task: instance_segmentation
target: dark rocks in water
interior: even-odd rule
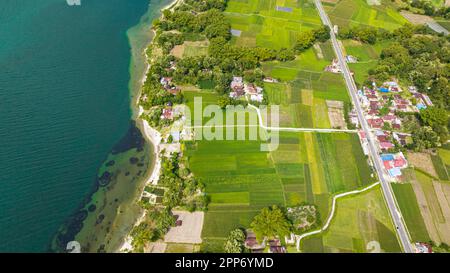
[[[137,174],[137,176],[140,176],[142,173],[141,169]]]
[[[73,220],[70,224],[69,223],[65,232],[60,232],[57,236],[57,244],[60,250],[65,251],[68,243],[74,240],[76,235],[81,231],[83,227],[83,223]]]
[[[135,148],[139,151],[143,150],[145,144],[145,140],[142,135],[139,129],[135,126],[135,121],[131,121],[130,127],[127,133],[113,148],[111,152],[114,156],[116,154],[125,152],[131,149]]]
[[[111,182],[112,176],[112,174],[110,172],[106,171],[102,174],[102,176],[98,178],[98,182],[99,186],[101,186],[103,187],[107,185]]]
[[[105,166],[110,167],[115,165],[115,161],[113,160],[109,161],[105,164]]]
[[[129,176],[130,174],[130,172],[128,170],[125,174],[125,176]]]
[[[120,200],[117,198],[116,197],[114,201],[117,202]]]
[[[83,221],[87,218],[88,214],[88,211],[86,210],[81,210],[77,212],[74,216],[74,221],[78,222],[82,222]]]
[[[139,159],[135,157],[131,157],[129,160],[130,164],[134,165],[135,164],[139,162]]]
[[[137,166],[139,167],[143,167],[145,165],[142,163],[138,163]]]
[[[96,209],[96,205],[95,204],[91,204],[90,206],[89,204],[88,211],[90,212],[94,212]]]
[[[105,215],[101,214],[100,214],[97,219],[96,222],[96,224],[98,224],[102,223],[105,217]]]

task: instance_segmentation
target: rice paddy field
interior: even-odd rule
[[[362,25],[363,26],[369,26],[379,28],[383,28],[387,30],[393,30],[408,22],[395,8],[395,4],[387,0],[372,1],[362,0],[341,0],[334,3],[327,1],[324,6],[333,24],[335,24],[341,27],[349,27]],[[368,3],[379,2],[379,5],[374,4],[372,5]]]
[[[294,45],[298,32],[317,28],[321,26],[321,22],[312,0],[229,0],[226,11],[226,15],[231,24],[232,29],[241,33],[233,38],[235,44],[243,46],[262,46],[275,49],[288,48]]]
[[[261,208],[272,205],[287,206],[295,205],[305,201],[318,205],[323,221],[328,214],[331,198],[333,194],[362,187],[373,182],[371,171],[364,156],[356,134],[337,133],[333,134],[303,133],[280,133],[280,143],[278,149],[272,152],[260,152],[260,141],[199,141],[186,143],[184,153],[188,159],[190,171],[206,185],[206,192],[211,201],[205,219],[202,236],[209,245],[213,241],[222,241],[232,229],[240,227],[248,228],[253,218]]]
[[[402,252],[396,237],[394,228],[392,223],[382,195],[381,188],[378,186],[366,192],[353,196],[349,196],[338,200],[336,213],[328,229],[324,233],[317,236],[305,238],[302,244],[302,252],[368,252],[377,251],[377,246],[379,246],[381,252]]]
[[[422,162],[423,165],[427,165],[427,168],[411,168],[405,171],[405,182],[401,184],[394,184],[393,189],[413,241],[425,242],[432,241],[438,245],[443,242],[449,244],[450,240],[450,186],[448,173],[450,160],[450,150],[447,148],[438,148],[436,154],[433,154],[426,160],[430,162]]]
[[[282,81],[278,83],[265,83],[264,87],[269,103],[280,107],[280,126],[285,127],[324,128],[330,128],[330,122],[328,116],[327,100],[334,100],[346,102],[351,102],[341,74],[334,74],[330,72],[325,72],[324,69],[334,59],[334,54],[330,42],[318,44],[304,52],[293,61],[283,62],[266,62],[262,67],[265,74]]]
[[[414,191],[410,183],[406,183],[404,184],[393,184],[392,187],[401,211],[404,218],[409,231],[411,237],[413,241],[419,241],[428,242],[430,239],[422,216],[417,201]]]

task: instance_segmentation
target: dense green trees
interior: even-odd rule
[[[269,208],[263,208],[259,215],[255,216],[251,224],[251,227],[259,241],[266,237],[271,238],[278,236],[282,237],[289,234],[291,230],[291,225],[283,212],[280,208],[275,205]]]
[[[442,143],[446,143],[448,139],[448,127],[447,129],[449,119],[447,111],[445,109],[434,107],[430,107],[420,111],[420,118],[423,124],[432,128],[438,135]]]
[[[328,26],[323,26],[319,28],[311,31],[311,30],[301,32],[298,36],[294,48],[297,52],[301,52],[304,51],[309,48],[316,42],[323,42],[327,41],[330,37],[330,30]]]
[[[301,52],[311,47],[313,44],[315,40],[315,37],[313,32],[311,31],[303,31],[298,35],[297,40],[294,46],[294,48],[297,52]]]
[[[165,233],[169,230],[169,228],[175,224],[175,219],[174,221],[173,215],[170,209],[165,208],[161,209],[153,208],[147,212],[146,216],[142,222],[131,231],[131,235],[133,239],[132,244],[135,252],[143,252],[144,248],[148,242],[157,240],[163,237]]]
[[[425,149],[434,148],[438,146],[440,141],[440,139],[437,133],[433,131],[432,127],[427,126],[423,126],[412,132],[412,136],[413,142],[411,148],[412,148],[416,151],[421,151]]]
[[[338,38],[343,39],[351,39],[358,40],[362,42],[371,44],[375,44],[378,38],[379,37],[380,37],[382,33],[379,33],[383,30],[379,30],[375,28],[369,27],[365,27],[357,26],[359,27],[347,28],[343,28],[339,30]],[[384,31],[383,34],[385,34]],[[387,37],[382,37],[385,38]]]
[[[230,233],[224,245],[224,249],[226,253],[240,253],[244,252],[245,248],[244,247],[245,237],[246,239],[244,232],[240,229],[235,229],[230,232]]]
[[[414,0],[410,1],[406,0],[401,0],[404,4],[399,8],[405,10],[409,10],[415,13],[424,14],[430,16],[434,16],[443,17],[447,19],[450,19],[450,7],[444,6],[446,7],[435,7],[431,1],[427,0]]]

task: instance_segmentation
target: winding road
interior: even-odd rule
[[[335,34],[333,30],[333,26],[324,9],[320,0],[314,0],[317,9],[320,17],[324,25],[330,27],[331,42],[340,66],[342,70],[346,85],[358,115],[359,122],[363,131],[364,131],[367,137],[369,145],[369,153],[371,157],[378,175],[382,189],[384,197],[394,224],[399,240],[403,249],[407,253],[414,253],[408,231],[402,217],[401,213],[397,207],[397,203],[391,187],[390,182],[386,178],[387,174],[384,172],[378,152],[375,145],[374,136],[368,125],[363,113],[360,103],[357,97],[357,88],[346,62],[341,48],[338,42]]]

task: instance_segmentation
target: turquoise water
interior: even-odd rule
[[[41,252],[47,250],[52,237],[67,217],[77,209],[83,199],[91,190],[99,168],[112,148],[127,132],[131,115],[130,107],[129,80],[130,48],[126,34],[127,29],[139,23],[139,19],[148,9],[149,0],[81,0],[82,5],[77,7],[68,6],[65,0],[2,0],[0,7],[0,213],[0,252]],[[158,9],[163,0],[151,1]]]

